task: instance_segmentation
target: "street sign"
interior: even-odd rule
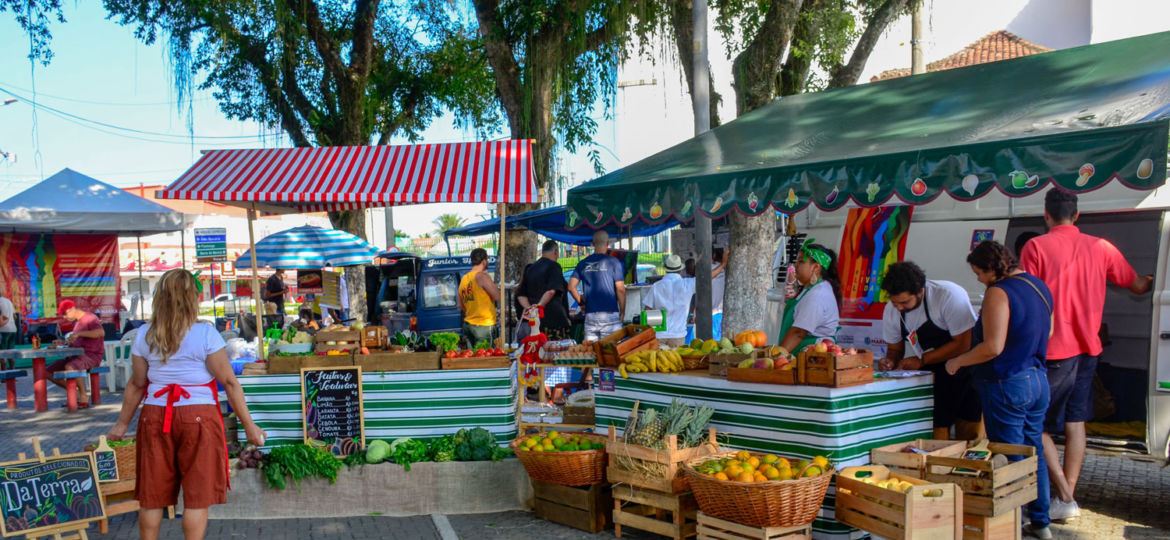
[[[234,281],[236,278],[236,269],[234,263],[230,261],[226,261],[220,264],[221,274],[221,279],[228,281]]]
[[[223,262],[227,260],[226,237],[226,228],[203,228],[199,229],[195,229],[195,241],[197,262],[202,264],[204,263]]]

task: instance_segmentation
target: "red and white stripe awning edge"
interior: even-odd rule
[[[328,147],[248,150],[218,150],[208,152],[175,182],[156,194],[161,199],[206,200],[230,204],[255,203],[267,206],[293,208],[303,211],[350,210],[372,207],[425,203],[472,202],[481,203],[536,203],[540,197],[534,183],[531,140],[508,140],[491,142],[396,146]]]

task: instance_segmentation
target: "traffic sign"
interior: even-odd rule
[[[201,228],[195,230],[196,257],[198,263],[203,263],[224,262],[227,260],[226,237],[226,228]]]
[[[221,279],[228,281],[234,281],[236,278],[236,269],[234,263],[230,261],[226,261],[220,264],[221,274]]]

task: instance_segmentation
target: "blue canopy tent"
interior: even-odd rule
[[[582,246],[589,245],[596,230],[581,223],[571,230],[567,226],[566,206],[558,206],[526,212],[507,217],[506,225],[508,230],[530,230],[562,243]],[[611,223],[603,228],[614,237],[635,236],[652,236],[677,226],[681,223],[673,217],[662,222],[653,224],[638,220],[624,227]],[[499,218],[495,217],[490,219],[446,231],[443,238],[447,240],[452,236],[479,236],[499,232],[500,228]]]

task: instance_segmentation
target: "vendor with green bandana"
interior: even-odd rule
[[[837,271],[835,252],[809,238],[800,248],[795,267],[795,277],[802,288],[799,294],[786,302],[780,332],[780,345],[794,354],[824,338],[835,339],[839,321],[840,283]]]

